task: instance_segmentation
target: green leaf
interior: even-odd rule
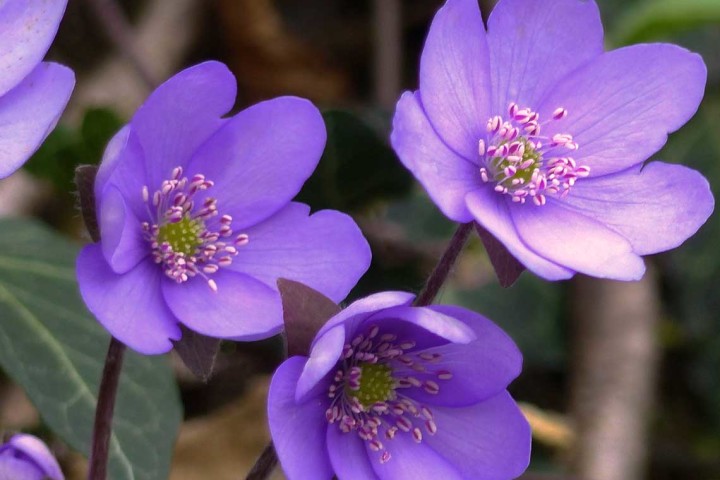
[[[88,455],[99,381],[110,336],[87,312],[78,292],[75,276],[75,262],[77,247],[37,222],[25,219],[0,220],[0,365],[27,393],[49,427],[78,451]],[[116,405],[109,472],[111,480],[155,480],[168,477],[172,450],[182,415],[177,387],[166,357],[143,357],[132,352],[127,352]]]
[[[644,0],[625,10],[622,17],[617,21],[616,26],[608,37],[614,46],[619,46],[659,39],[666,38],[671,34],[709,24],[720,22],[720,0]]]
[[[327,110],[323,114],[328,134],[327,146],[316,171],[306,183],[298,199],[316,208],[330,208],[347,211],[357,211],[369,206],[381,199],[401,197],[409,191],[412,185],[412,177],[402,165],[384,137],[372,124],[350,112],[338,110]]]

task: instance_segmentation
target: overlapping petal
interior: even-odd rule
[[[81,294],[88,308],[105,328],[116,338],[140,353],[147,354],[165,353],[172,348],[171,340],[178,340],[181,335],[176,319],[163,300],[160,289],[162,271],[154,263],[147,261],[141,262],[124,274],[119,275],[112,271],[104,258],[101,245],[93,244],[84,247],[77,260],[77,274]]]
[[[290,480],[330,480],[333,472],[327,452],[325,439],[327,426],[324,409],[314,399],[300,404],[295,401],[295,388],[305,361],[303,357],[293,357],[281,365],[273,376],[268,396],[268,410],[269,424],[275,447],[283,469]],[[303,444],[303,448],[297,447]]]
[[[310,101],[294,97],[282,97],[257,104],[237,114],[203,145],[193,158],[189,168],[191,174],[200,172],[215,183],[213,192],[219,203],[226,206],[237,228],[247,227],[266,219],[283,207],[295,196],[316,167],[326,143],[325,125],[318,109]]]
[[[366,445],[367,454],[371,459],[372,467],[381,480],[392,480],[404,478],[413,479],[425,478],[430,479],[457,480],[464,480],[457,464],[449,462],[431,448],[427,442],[416,443],[410,435],[397,434],[393,439],[384,443],[385,447],[390,455],[390,460],[384,463],[379,462],[380,453],[372,450]],[[384,438],[385,428],[381,428],[381,438]]]
[[[255,278],[241,273],[221,270],[212,276],[217,285],[217,291],[213,291],[203,278],[197,277],[182,283],[176,283],[164,277],[161,284],[163,296],[173,314],[185,325],[195,331],[208,336],[248,341],[269,337],[279,332],[282,325],[282,311],[279,293]]]
[[[520,237],[511,219],[509,208],[505,200],[490,189],[486,188],[474,191],[466,197],[467,203],[476,220],[480,224],[501,242],[502,242],[511,254],[533,272],[548,280],[560,280],[569,278],[574,274],[573,270],[545,258],[529,248]]]
[[[581,164],[590,166],[593,177],[620,171],[646,160],[666,143],[668,134],[678,129],[694,115],[703,97],[707,74],[705,64],[700,56],[675,45],[663,44],[647,44],[627,47],[603,54],[581,69],[566,77],[555,86],[539,107],[540,116],[547,118],[556,107],[565,107],[569,113],[565,119],[549,124],[546,134],[550,136],[556,133],[571,133],[580,147],[573,156]]]
[[[480,402],[505,390],[511,381],[519,375],[522,367],[522,356],[516,345],[510,337],[492,322],[480,315],[462,308],[450,306],[433,306],[428,309],[443,313],[447,317],[461,320],[471,326],[478,338],[467,344],[450,343],[423,350],[424,354],[439,354],[441,358],[433,364],[433,372],[418,372],[405,366],[399,362],[395,363],[394,372],[400,375],[406,374],[414,377],[421,381],[436,379],[435,371],[442,370],[452,373],[452,378],[443,381],[439,393],[431,394],[421,390],[413,392],[413,398],[423,404],[458,407],[470,405]]]
[[[472,216],[467,207],[464,200],[467,193],[481,187],[478,165],[456,153],[441,139],[431,125],[417,93],[405,92],[398,103],[394,119],[391,140],[393,146],[403,164],[412,172],[444,214],[453,220],[466,223],[471,220]],[[477,156],[477,142],[475,142],[475,153]]]
[[[562,79],[603,52],[603,29],[598,8],[594,1],[562,0],[501,0],[494,8],[489,18],[487,39],[490,51],[490,65],[492,80],[492,114],[503,114],[511,101],[523,106],[534,106]]]
[[[372,464],[366,452],[364,442],[356,435],[342,433],[335,425],[328,425],[326,438],[327,444],[327,449],[332,467],[338,478],[344,480],[379,480],[373,468]]]
[[[370,247],[352,218],[337,211],[325,210],[310,215],[310,207],[299,203],[291,203],[263,222],[243,230],[250,238],[249,243],[241,248],[232,265],[233,270],[245,273],[261,280],[275,290],[278,277],[298,281],[322,293],[335,302],[341,301],[355,285],[356,281],[369,267],[371,256]]]
[[[103,254],[109,265],[114,272],[120,274],[127,272],[149,255],[148,250],[148,242],[144,237],[140,221],[126,205],[121,193],[112,185],[104,196],[98,216],[100,229],[103,241],[101,243]]]
[[[75,82],[74,74],[69,68],[53,63],[41,63],[34,68],[20,83],[4,95],[0,96],[0,160],[0,178],[5,177],[17,170],[37,149],[53,129],[67,104]],[[19,2],[12,1],[8,3],[13,6]],[[0,43],[0,50],[4,43],[3,39]],[[0,62],[3,56],[0,52]]]
[[[0,4],[0,96],[6,93],[15,87],[37,67],[44,57],[54,39],[67,4],[67,0],[6,0]]]
[[[425,436],[423,441],[448,462],[456,466],[463,479],[484,480],[502,480],[516,478],[525,471],[530,461],[531,438],[530,426],[513,400],[506,391],[493,398],[465,408],[449,408],[437,407],[432,410],[438,429],[437,435]]]
[[[7,447],[23,454],[27,459],[31,460],[38,472],[37,479],[46,478],[53,480],[63,480],[64,476],[57,461],[46,445],[39,438],[26,434],[15,434],[6,445]],[[7,477],[11,479],[16,477]],[[23,477],[17,477],[19,480]]]
[[[620,234],[593,219],[564,208],[557,202],[550,202],[546,205],[538,208],[526,208],[518,207],[511,209],[512,218],[522,239],[533,251],[550,260],[579,272],[596,277],[620,280],[639,280],[645,272],[643,260],[634,252],[630,243]]]
[[[680,245],[703,225],[713,211],[714,201],[708,182],[700,173],[687,167],[659,162],[651,162],[642,168],[638,167],[612,175],[605,176],[580,183],[562,205],[594,219],[618,232],[629,241],[637,255],[647,255],[672,249]]]
[[[224,124],[220,117],[228,112],[234,104],[236,93],[236,81],[229,69],[222,63],[210,61],[186,69],[172,77],[156,89],[136,113],[131,122],[132,129],[136,132],[143,150],[146,164],[147,184],[152,191],[160,187],[161,182],[169,178],[173,169],[178,166],[187,166],[191,158],[202,144]]]
[[[475,159],[477,155],[477,141],[485,134],[485,123],[490,115],[490,88],[489,55],[483,22],[476,0],[449,0],[438,12],[431,25],[422,55],[420,67],[420,89],[423,105],[435,129],[446,143],[459,154],[467,159]]]

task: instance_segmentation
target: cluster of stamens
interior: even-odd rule
[[[508,108],[509,119],[505,120],[500,115],[490,119],[487,125],[488,141],[479,140],[479,153],[483,165],[480,170],[481,179],[485,182],[495,182],[495,192],[511,195],[512,201],[523,204],[529,197],[538,206],[544,205],[548,194],[565,197],[578,178],[588,177],[591,169],[587,166],[578,166],[569,153],[578,149],[578,145],[570,134],[556,134],[551,137],[541,136],[541,130],[544,125],[539,122],[539,114],[528,108],[520,108],[516,103],[511,103]],[[553,113],[551,121],[559,121],[566,117],[568,112],[563,108],[558,108]]]
[[[440,390],[440,381],[452,379],[452,372],[432,367],[441,359],[441,354],[428,352],[411,352],[415,347],[414,341],[398,341],[396,334],[381,334],[378,326],[372,326],[363,334],[358,335],[348,344],[344,346],[340,368],[336,372],[328,392],[331,403],[325,415],[329,423],[336,424],[343,433],[356,432],[361,439],[367,442],[371,451],[380,452],[379,462],[384,463],[390,460],[390,455],[382,442],[390,441],[398,434],[409,434],[419,444],[423,438],[423,431],[432,436],[437,430],[432,411],[412,398],[412,389],[419,389],[430,394],[438,394]]]
[[[152,222],[143,222],[142,227],[146,237],[150,244],[154,261],[162,266],[165,274],[179,284],[195,276],[202,276],[212,290],[217,291],[217,283],[209,277],[223,267],[229,266],[238,252],[237,248],[248,243],[249,239],[247,234],[235,235],[232,229],[232,218],[228,215],[219,215],[216,198],[207,197],[200,203],[196,203],[196,196],[213,186],[213,182],[198,174],[189,179],[183,176],[183,169],[177,166],[172,172],[170,179],[163,181],[159,189],[151,195],[147,186],[143,186],[142,195]]]

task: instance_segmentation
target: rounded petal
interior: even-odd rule
[[[523,107],[535,108],[545,95],[558,81],[603,52],[603,29],[597,4],[591,0],[501,0],[493,10],[488,21],[488,41],[490,52],[493,95],[493,115],[505,113],[511,101]]]
[[[281,301],[278,293],[263,283],[247,275],[222,269],[211,276],[217,286],[217,291],[213,291],[203,278],[196,277],[182,283],[177,283],[167,278],[163,279],[161,286],[167,304],[177,318],[190,329],[207,336],[245,341],[264,339],[277,334],[282,328],[282,314]]]
[[[335,327],[342,324],[345,329],[347,338],[354,336],[357,329],[365,320],[379,310],[402,305],[409,306],[415,298],[415,295],[407,292],[392,291],[376,293],[355,301],[329,320],[319,331],[316,336],[316,342],[326,332]]]
[[[578,182],[564,202],[563,206],[595,219],[616,231],[628,240],[637,255],[646,255],[661,252],[677,247],[696,232],[707,220],[714,208],[714,199],[707,180],[698,172],[683,166],[656,162],[652,162],[641,168],[634,168],[615,174]]]
[[[12,437],[8,443],[16,450],[21,452],[33,461],[34,463],[44,475],[52,480],[63,480],[64,476],[57,461],[46,445],[39,438],[26,434],[17,434]]]
[[[89,244],[82,249],[77,260],[77,273],[80,292],[89,310],[113,336],[131,348],[143,354],[158,354],[170,351],[173,347],[171,340],[180,339],[181,333],[177,321],[165,304],[160,288],[161,268],[149,261],[141,262],[125,274],[119,275],[111,270],[104,257],[100,244]]]
[[[342,433],[336,424],[327,424],[327,449],[332,467],[339,480],[378,480],[366,451],[363,440],[359,438],[356,432]]]
[[[143,237],[141,223],[127,207],[123,198],[117,188],[111,186],[104,194],[99,215],[100,228],[102,239],[101,245],[104,256],[111,269],[116,273],[121,274],[130,270],[150,253],[150,245]]]
[[[645,272],[643,260],[634,252],[630,243],[622,236],[594,219],[564,208],[559,203],[552,201],[543,206],[522,205],[512,209],[513,220],[522,239],[532,250],[550,260],[573,270],[596,277],[620,280],[639,280]]]
[[[324,387],[324,383],[321,382],[337,365],[341,357],[346,338],[345,333],[345,329],[340,325],[325,332],[322,336],[318,336],[314,342],[308,359],[297,383],[297,388],[295,394],[296,401],[301,402],[307,401],[308,398],[319,393]]]
[[[14,456],[9,450],[4,453],[0,453],[0,480],[45,480],[46,476],[34,463],[23,457]]]
[[[430,28],[420,62],[420,89],[423,106],[440,137],[455,151],[467,159],[475,159],[478,155],[478,141],[486,136],[485,125],[490,116],[490,99],[491,85],[489,71],[490,61],[484,26],[476,0],[448,0],[436,15]]]
[[[4,94],[20,83],[22,79],[31,73],[43,59],[56,35],[58,28],[66,7],[67,0],[6,0],[0,4],[0,30],[2,37],[0,44],[0,95]]]
[[[421,389],[412,389],[412,398],[422,403],[431,405],[460,406],[472,405],[497,394],[506,389],[509,383],[520,374],[522,366],[522,355],[510,337],[491,321],[478,314],[458,307],[446,306],[433,306],[428,308],[450,317],[461,320],[472,328],[477,335],[477,339],[469,344],[461,344],[451,343],[423,350],[423,352],[440,354],[439,360],[431,364],[431,371],[423,373],[409,368],[397,361],[392,371],[399,375],[407,374],[421,381],[428,380],[437,381],[437,371],[451,372],[452,378],[438,382],[441,390],[436,394],[430,394]]]
[[[160,187],[161,182],[169,178],[174,168],[178,166],[186,166],[200,145],[219,129],[223,122],[220,117],[228,112],[234,104],[237,89],[235,77],[223,63],[210,61],[186,69],[172,77],[156,89],[136,113],[131,122],[131,126],[138,136],[145,155],[149,186],[152,191]]]
[[[459,465],[454,465],[438,454],[424,440],[417,444],[409,433],[398,432],[391,441],[385,439],[385,428],[381,427],[379,436],[382,440],[383,446],[390,455],[390,459],[384,463],[379,462],[381,452],[373,452],[366,442],[366,451],[373,469],[381,480],[419,479],[465,480],[459,470]]]
[[[433,436],[425,435],[422,441],[458,469],[464,479],[483,480],[503,480],[516,478],[524,472],[529,464],[531,445],[531,431],[528,423],[513,400],[506,391],[492,398],[469,407],[461,408],[436,407],[432,409],[438,432]]]
[[[565,107],[569,113],[565,119],[548,124],[545,134],[551,136],[556,133],[572,134],[579,147],[574,156],[578,163],[591,167],[590,176],[599,176],[620,171],[644,161],[666,144],[668,134],[680,128],[695,114],[704,94],[707,72],[701,57],[682,48],[667,44],[647,44],[628,47],[605,53],[555,86],[549,96],[544,99],[539,109],[542,118],[548,118],[556,107]]]
[[[143,198],[143,187],[148,186],[150,195],[153,191],[148,184],[143,151],[138,136],[128,124],[118,132],[110,141],[105,151],[97,174],[95,186],[95,194],[98,211],[102,211],[102,203],[106,188],[110,185],[120,192],[127,207],[131,209],[135,217],[144,219],[148,217],[148,207]]]
[[[318,109],[308,100],[295,97],[282,97],[257,104],[235,115],[201,148],[193,159],[189,169],[192,174],[201,173],[216,184],[211,193],[218,201],[219,207],[234,218],[234,227],[241,228],[253,225],[267,218],[284,206],[299,192],[302,186],[316,168],[326,143],[326,132],[324,122]]]
[[[356,301],[329,320],[316,335],[311,347],[310,356],[299,380],[296,395],[297,401],[303,401],[325,387],[319,382],[338,364],[346,339],[352,339],[360,325],[379,310],[401,305],[409,305],[415,297],[411,294],[403,292],[381,292]]]
[[[305,362],[303,357],[293,357],[284,362],[273,375],[268,395],[268,421],[275,448],[282,467],[289,480],[320,480],[332,478],[333,472],[327,452],[325,439],[328,422],[325,417],[325,408],[314,399],[301,403],[295,402],[295,388]]]
[[[65,108],[69,99],[75,83],[74,73],[66,67],[52,63],[41,63],[18,85],[0,98],[0,178],[8,176],[23,164],[37,149],[53,129]],[[0,63],[3,56],[0,52]]]
[[[264,282],[275,290],[278,277],[298,281],[322,293],[335,302],[339,302],[347,295],[370,265],[371,255],[370,247],[352,218],[340,212],[325,210],[309,215],[310,207],[299,203],[291,203],[264,222],[244,230],[251,241],[240,249],[231,267],[235,271],[246,273]]]
[[[547,259],[542,257],[528,248],[519,236],[513,223],[507,203],[500,195],[488,188],[483,188],[470,193],[466,198],[466,202],[476,221],[480,224],[508,249],[507,250],[520,262],[536,274],[548,280],[560,280],[572,277],[574,272]]]
[[[458,319],[424,307],[416,307],[402,306],[390,307],[380,311],[364,320],[364,324],[371,325],[374,323],[381,322],[385,325],[390,321],[396,321],[410,324],[435,335],[449,342],[464,344],[468,344],[476,339],[475,332],[467,325]]]
[[[401,161],[412,172],[444,214],[452,220],[465,223],[471,220],[472,216],[464,202],[465,195],[480,185],[479,167],[457,154],[446,145],[437,134],[426,115],[417,93],[405,92],[399,100],[394,118],[391,139],[392,144]]]

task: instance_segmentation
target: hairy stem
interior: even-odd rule
[[[264,480],[269,477],[269,476],[277,465],[278,461],[277,454],[271,441],[265,448],[256,462],[248,474],[245,480]]]
[[[126,346],[114,338],[111,338],[105,362],[97,403],[93,433],[88,480],[105,480],[107,476],[107,469],[112,421],[117,392]]]
[[[444,284],[447,278],[473,229],[473,223],[468,223],[459,225],[448,246],[429,277],[424,287],[414,302],[414,306],[426,306],[431,304]]]

